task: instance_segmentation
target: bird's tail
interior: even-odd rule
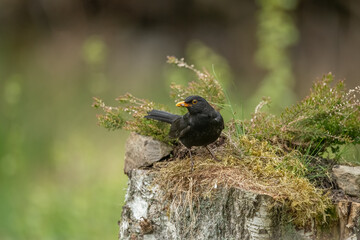
[[[168,123],[172,124],[174,120],[181,116],[173,114],[164,111],[154,110],[151,111],[147,113],[149,114],[144,118],[157,120],[159,121]]]

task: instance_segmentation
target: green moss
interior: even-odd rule
[[[168,194],[165,196],[173,202],[178,202],[183,204],[183,193],[191,194],[185,199],[191,199],[191,202],[199,202],[199,199],[213,196],[217,190],[214,186],[230,188],[237,188],[252,191],[271,196],[279,204],[285,207],[292,223],[298,226],[304,226],[308,224],[311,219],[318,219],[319,223],[324,222],[326,217],[326,210],[331,206],[331,201],[324,191],[315,187],[305,176],[307,170],[303,164],[299,161],[300,153],[296,151],[288,152],[283,151],[281,148],[272,146],[269,142],[255,139],[255,138],[244,136],[238,139],[231,139],[232,126],[228,126],[228,132],[226,132],[225,143],[219,146],[216,153],[221,162],[216,162],[210,158],[207,152],[204,152],[199,149],[194,158],[195,162],[195,168],[193,172],[190,169],[190,160],[178,159],[168,162],[163,162],[155,164],[155,171],[157,171],[155,182]]]

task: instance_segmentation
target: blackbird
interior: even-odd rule
[[[207,145],[217,140],[224,128],[224,122],[221,114],[217,111],[203,98],[199,96],[189,96],[183,101],[176,104],[179,107],[186,107],[189,112],[182,116],[169,113],[164,111],[154,110],[150,111],[145,118],[152,119],[171,124],[169,135],[172,138],[178,138],[183,145],[189,150],[191,161],[191,170],[194,164],[191,155],[191,146],[205,146],[215,160],[218,160]]]

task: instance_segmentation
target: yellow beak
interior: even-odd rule
[[[190,107],[191,105],[183,101],[179,102],[175,105],[178,107]]]

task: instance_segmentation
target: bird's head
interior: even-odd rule
[[[190,114],[194,114],[204,112],[204,110],[211,109],[213,109],[209,103],[203,98],[199,96],[189,96],[183,101],[177,103],[176,106],[179,107],[186,107],[188,110]]]

